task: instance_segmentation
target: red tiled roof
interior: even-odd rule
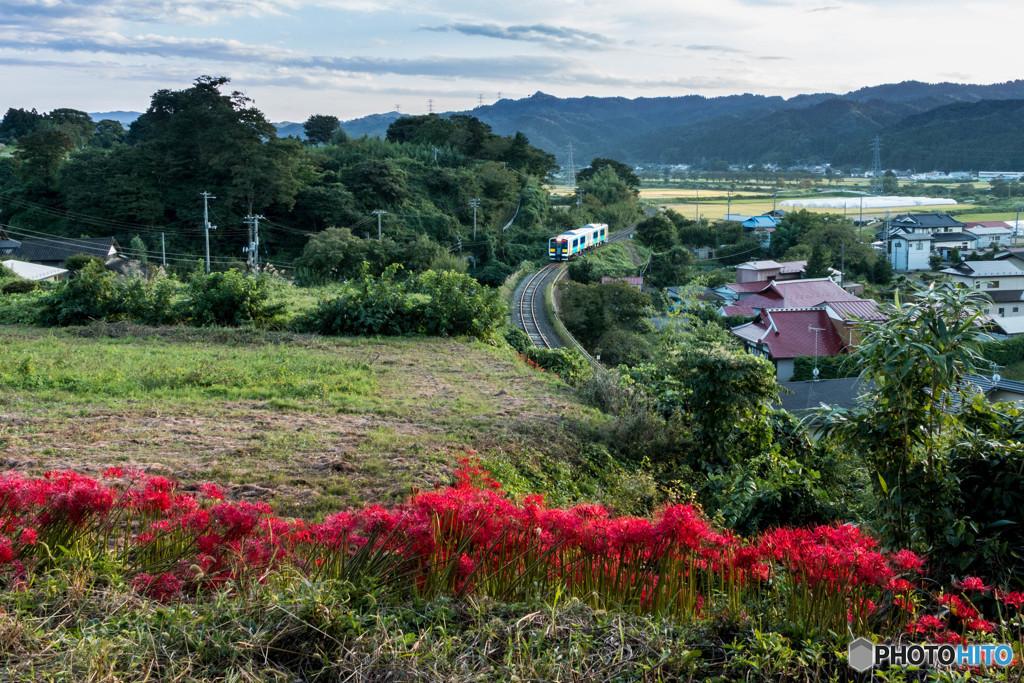
[[[752,307],[745,305],[727,305],[721,307],[722,313],[726,316],[732,316],[739,315],[751,317],[757,314]]]
[[[826,279],[815,279],[780,281],[774,282],[774,288],[784,297],[784,308],[805,308],[817,306],[824,302],[841,301],[859,301],[859,297],[849,293],[830,280]]]
[[[759,309],[780,308],[786,307],[782,296],[773,291],[769,291],[748,296],[741,299],[736,305]]]
[[[883,321],[887,318],[879,309],[877,301],[872,300],[850,300],[846,301],[829,301],[824,303],[835,311],[845,321],[849,321],[855,318],[863,320]]]
[[[804,271],[807,264],[807,260],[799,261],[781,262],[778,264],[780,267],[780,273],[799,273]]]
[[[752,281],[754,282],[734,283],[723,285],[740,294],[758,292],[769,287],[771,285],[771,281]]]
[[[969,229],[975,227],[994,227],[1011,229],[1010,225],[1004,221],[981,221],[977,222],[971,222],[965,223],[964,229]]]
[[[794,358],[800,356],[836,356],[844,349],[843,342],[834,328],[825,310],[820,308],[808,309],[779,309],[763,311],[760,320],[752,324],[734,328],[732,332],[743,338],[766,345],[772,358],[776,360]]]

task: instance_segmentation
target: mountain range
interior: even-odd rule
[[[775,164],[783,166],[829,163],[846,168],[866,168],[872,163],[871,143],[877,135],[881,143],[881,160],[884,168],[927,170],[1024,170],[1024,79],[989,85],[906,82],[864,88],[844,94],[820,93],[800,95],[791,98],[746,94],[708,98],[699,95],[630,99],[614,97],[561,98],[540,92],[520,100],[504,99],[463,112],[481,119],[502,136],[522,131],[532,144],[553,153],[561,166],[569,165],[570,146],[575,167],[585,167],[595,157],[609,157],[633,164]],[[382,136],[400,113],[388,112],[342,122],[342,127],[350,137]],[[301,123],[276,123],[281,136],[303,136]],[[93,118],[115,118],[107,114],[93,114]],[[120,121],[130,112],[116,112]]]

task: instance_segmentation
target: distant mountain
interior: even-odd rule
[[[881,138],[883,167],[924,170],[1024,170],[1024,79],[988,85],[906,82],[868,87],[844,94],[814,93],[788,98],[745,94],[710,98],[695,96],[626,99],[619,97],[560,98],[540,92],[520,100],[503,99],[465,112],[491,125],[495,133],[508,136],[521,130],[532,144],[553,153],[561,166],[568,166],[570,144],[576,168],[586,167],[594,157],[610,157],[634,164],[722,161],[735,164],[770,163],[785,165],[819,163],[866,167],[871,163],[870,143],[877,134]],[[403,115],[395,111],[341,122],[349,137],[384,136],[389,125]],[[129,125],[140,113],[117,111],[90,114],[95,121],[107,118]],[[278,136],[305,138],[301,123],[277,122]]]
[[[714,160],[736,163],[829,163],[868,166],[872,158],[869,146],[875,135],[881,135],[885,167],[930,169],[955,164],[950,170],[1002,167],[1016,157],[1011,149],[1020,148],[1010,123],[1015,115],[996,101],[1024,100],[1024,79],[989,85],[907,82],[863,88],[843,95],[823,93],[801,95],[788,99],[747,94],[710,98],[695,96],[627,99],[623,98],[559,98],[540,92],[520,100],[504,100],[465,112],[491,125],[495,133],[507,136],[521,130],[533,144],[554,154],[561,165],[568,165],[570,144],[577,169],[597,156],[613,157],[629,163],[697,163]],[[397,112],[342,123],[351,137],[363,134],[383,136]],[[927,147],[941,144],[943,124],[957,131],[958,140],[972,140],[958,153],[942,153]],[[975,103],[977,108],[952,108],[939,119],[917,118],[935,110]],[[979,123],[985,132],[976,134]]]
[[[126,128],[140,116],[142,112],[126,111],[111,111],[109,112],[89,113],[89,116],[96,122],[107,119],[117,121],[121,123]]]

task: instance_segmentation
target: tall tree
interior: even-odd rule
[[[321,114],[316,114],[309,117],[303,124],[303,129],[307,139],[312,145],[320,145],[330,142],[335,133],[340,130],[340,121],[337,116]]]

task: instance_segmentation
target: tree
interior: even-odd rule
[[[899,184],[896,175],[891,170],[887,170],[883,175],[882,182],[882,191],[884,195],[895,195],[898,191]]]
[[[613,159],[605,158],[595,158],[587,168],[583,169],[577,173],[577,180],[580,185],[592,179],[605,169],[611,169],[627,188],[634,197],[638,196],[641,183],[640,179],[630,166]]]
[[[26,185],[42,190],[52,187],[56,181],[58,169],[71,151],[76,147],[71,137],[63,131],[47,128],[40,128],[35,131],[21,137],[15,157],[20,163],[20,174]]]
[[[977,324],[989,304],[982,294],[965,288],[937,287],[933,285],[910,302],[901,301],[898,294],[894,304],[881,307],[887,320],[860,322],[862,338],[852,361],[862,368],[860,376],[870,388],[853,409],[833,407],[821,410],[825,423],[823,433],[844,448],[853,448],[869,473],[884,530],[895,544],[908,544],[913,538],[920,518],[933,514],[935,506],[926,486],[917,486],[944,468],[947,448],[963,435],[952,408],[954,404],[970,402],[965,377],[984,363],[977,346],[989,337]]]
[[[80,148],[85,146],[93,137],[95,129],[95,124],[88,113],[78,110],[66,108],[57,108],[43,116],[45,126],[52,127],[65,133],[74,141],[76,147]]]
[[[303,129],[307,139],[311,144],[316,145],[326,144],[331,141],[335,133],[340,130],[340,121],[337,116],[321,114],[316,114],[309,117],[303,124]]]
[[[820,278],[829,276],[831,267],[830,264],[831,259],[824,247],[819,243],[812,248],[811,254],[805,268],[804,275],[807,278]]]
[[[42,115],[38,114],[35,109],[30,110],[9,108],[0,124],[0,142],[11,142],[35,131],[43,121]]]
[[[90,142],[91,146],[108,149],[119,143],[123,143],[127,135],[127,132],[121,123],[117,121],[109,119],[104,119],[96,123],[94,134]]]
[[[641,221],[637,224],[635,233],[638,240],[645,245],[657,251],[666,251],[678,246],[679,240],[676,227],[670,219],[664,215],[658,214]]]

